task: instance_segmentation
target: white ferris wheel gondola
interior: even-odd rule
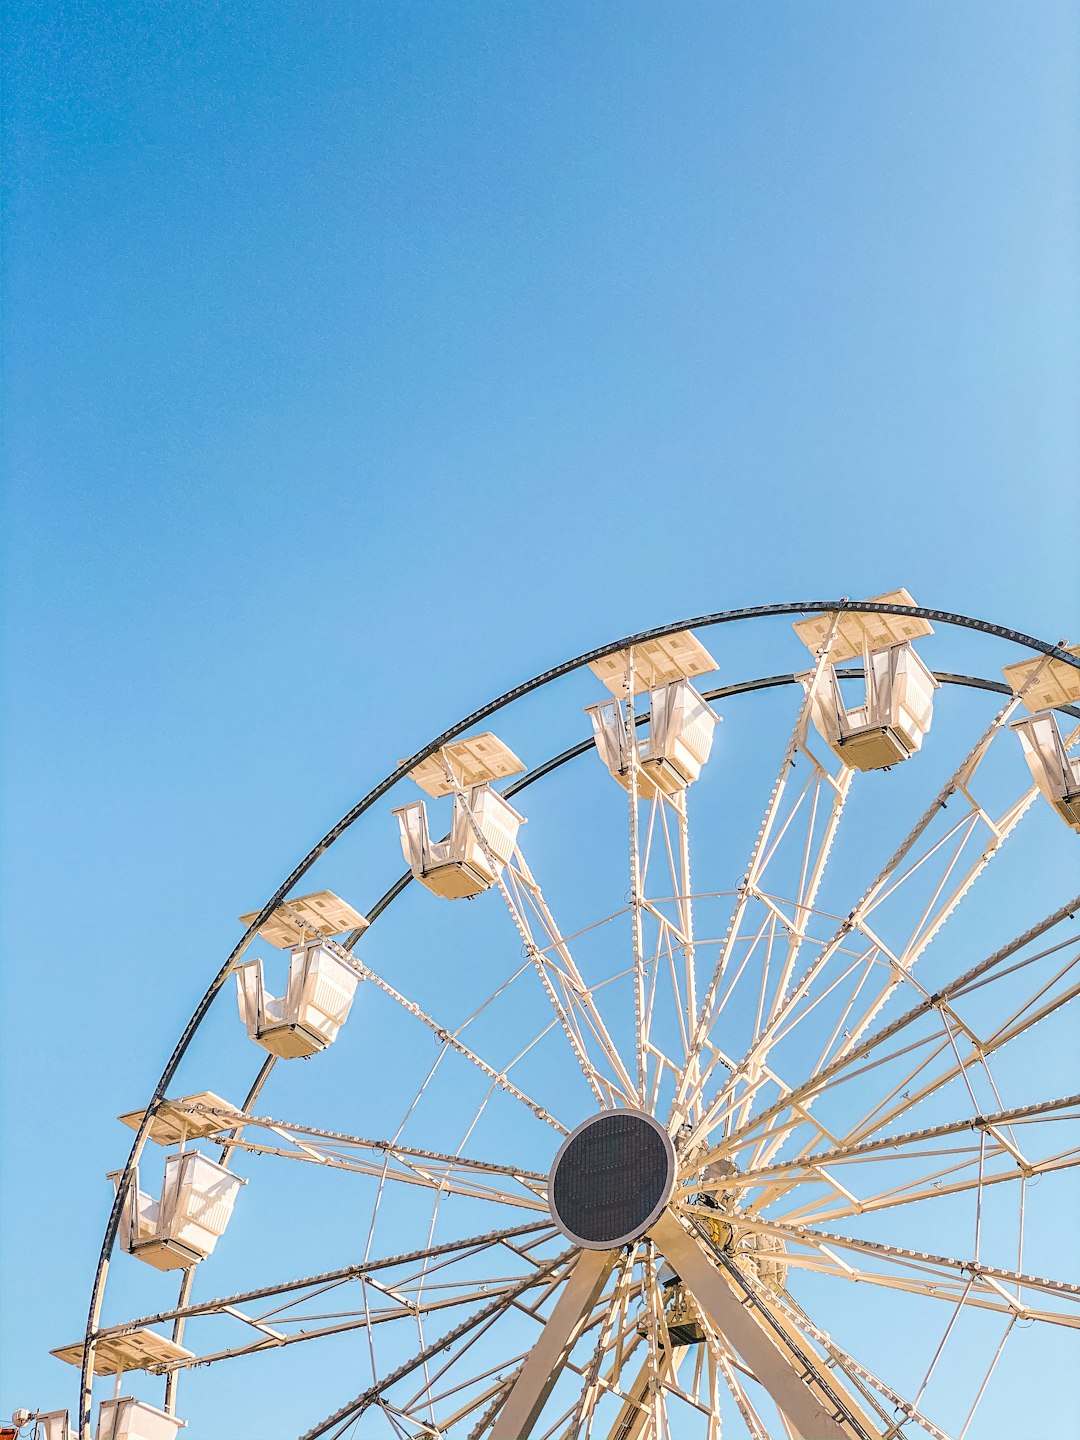
[[[250,1038],[273,1055],[283,1058],[307,1057],[327,1048],[337,1037],[350,1012],[359,979],[355,971],[336,949],[325,943],[327,937],[366,927],[367,919],[332,892],[326,891],[298,898],[276,909],[258,931],[261,936],[278,949],[290,948],[290,959],[284,996],[276,997],[265,986],[261,957],[236,967],[237,997],[240,1014]],[[239,918],[246,924],[255,919],[257,912]]]
[[[1055,714],[1056,707],[1076,704],[1080,699],[1080,671],[1056,658],[1042,661],[1024,661],[1004,668],[1003,672],[1012,689],[1019,694],[1024,705],[1033,714],[1012,723],[1012,728],[1020,740],[1025,760],[1040,792],[1062,819],[1074,830],[1080,832],[1080,756],[1070,756]],[[1065,646],[1065,653],[1080,659],[1080,646]]]

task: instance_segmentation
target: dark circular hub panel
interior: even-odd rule
[[[662,1212],[673,1189],[676,1172],[675,1154],[669,1135],[653,1117],[639,1110],[614,1110],[590,1118],[568,1136],[557,1155],[549,1180],[549,1205],[557,1225],[572,1240],[588,1249],[612,1249],[643,1234]]]

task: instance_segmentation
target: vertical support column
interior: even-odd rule
[[[711,1323],[740,1355],[800,1437],[810,1440],[868,1440],[879,1433],[865,1417],[857,1413],[848,1395],[843,1395],[841,1404],[835,1404],[812,1365],[803,1363],[777,1340],[738,1297],[719,1268],[711,1262],[703,1246],[668,1209],[649,1233]]]
[[[537,1343],[530,1352],[492,1427],[492,1440],[527,1440],[599,1296],[618,1257],[618,1251],[582,1250]]]

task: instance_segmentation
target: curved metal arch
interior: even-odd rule
[[[344,832],[413,769],[448,743],[520,698],[588,664],[636,644],[686,630],[701,629],[739,621],[795,615],[851,611],[909,616],[976,631],[1018,644],[1080,669],[1080,661],[1058,645],[977,618],[931,608],[842,599],[800,602],[738,608],[680,620],[625,636],[558,664],[502,694],[451,726],[399,765],[348,811],[294,868],[255,917],[209,985],[183,1031],[160,1076],[137,1131],[106,1224],[89,1305],[80,1378],[79,1435],[90,1440],[94,1343],[106,1277],[132,1172],[142,1152],[151,1123],[198,1028],[234,966],[259,929],[309,869]],[[794,675],[763,679],[758,688],[793,682]],[[975,680],[977,686],[1011,692],[1001,683]],[[550,762],[544,773],[555,767]]]

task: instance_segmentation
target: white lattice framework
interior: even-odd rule
[[[332,938],[280,891],[257,917],[220,978],[233,971],[266,917],[320,943],[362,982],[334,1053],[408,1031],[418,1060],[384,1072],[396,1095],[397,1129],[368,1129],[358,1102],[356,1134],[266,1112],[271,1078],[287,1103],[290,1061],[265,1058],[241,1107],[169,1097],[171,1123],[215,1148],[218,1162],[250,1174],[249,1192],[301,1167],[353,1176],[363,1222],[338,1267],[213,1295],[213,1260],[185,1271],[176,1302],[112,1318],[102,1302],[112,1236],[107,1237],[87,1327],[80,1426],[90,1436],[90,1379],[125,1337],[155,1328],[176,1347],[143,1367],[164,1377],[164,1411],[176,1413],[184,1373],[260,1355],[259,1364],[323,1342],[352,1360],[303,1437],[369,1435],[680,1440],[684,1437],[978,1435],[980,1408],[1018,1331],[1080,1327],[1080,1284],[1025,1268],[1034,1187],[1068,1184],[1080,1157],[1080,1095],[1045,1094],[1039,1049],[1069,1043],[1067,1004],[1080,990],[1080,896],[1031,913],[1006,860],[1010,838],[1047,818],[1010,730],[1022,697],[989,682],[945,683],[938,707],[959,696],[948,766],[922,752],[905,763],[900,812],[890,809],[891,775],[861,776],[818,739],[810,722],[814,684],[827,670],[841,602],[806,687],[783,675],[703,692],[734,707],[765,686],[792,726],[737,872],[716,870],[729,790],[712,778],[739,757],[718,753],[700,785],[666,791],[644,781],[633,744],[628,772],[583,824],[585,853],[605,834],[601,880],[560,877],[542,889],[535,852],[575,846],[573,809],[554,838],[531,815],[508,860],[493,855],[472,810],[476,791],[435,742],[418,756],[440,761],[446,796],[464,812],[494,881],[476,907],[454,901],[454,925],[483,916],[482,952],[454,995],[379,939],[392,931],[405,876],[370,911],[377,927]],[[562,1139],[586,1114],[631,1107],[659,1118],[675,1141],[679,1178],[669,1207],[646,1235],[609,1252],[569,1247],[548,1206],[548,1167]],[[570,796],[579,766],[599,766],[583,741],[505,788],[514,796],[550,776]],[[893,1312],[920,1339],[892,1370],[870,1359]],[[628,683],[618,705],[631,738],[649,720],[625,642]],[[146,1109],[125,1175],[132,1176],[177,1065]],[[853,843],[845,850],[847,816],[866,794]],[[967,740],[955,738],[979,703],[984,713]],[[1080,731],[1062,705],[1068,754]],[[956,618],[894,604],[884,612]],[[1074,845],[1064,825],[1042,844]],[[912,803],[922,767],[934,782]],[[1069,653],[1041,646],[1047,664]],[[983,894],[992,919],[977,924]]]

